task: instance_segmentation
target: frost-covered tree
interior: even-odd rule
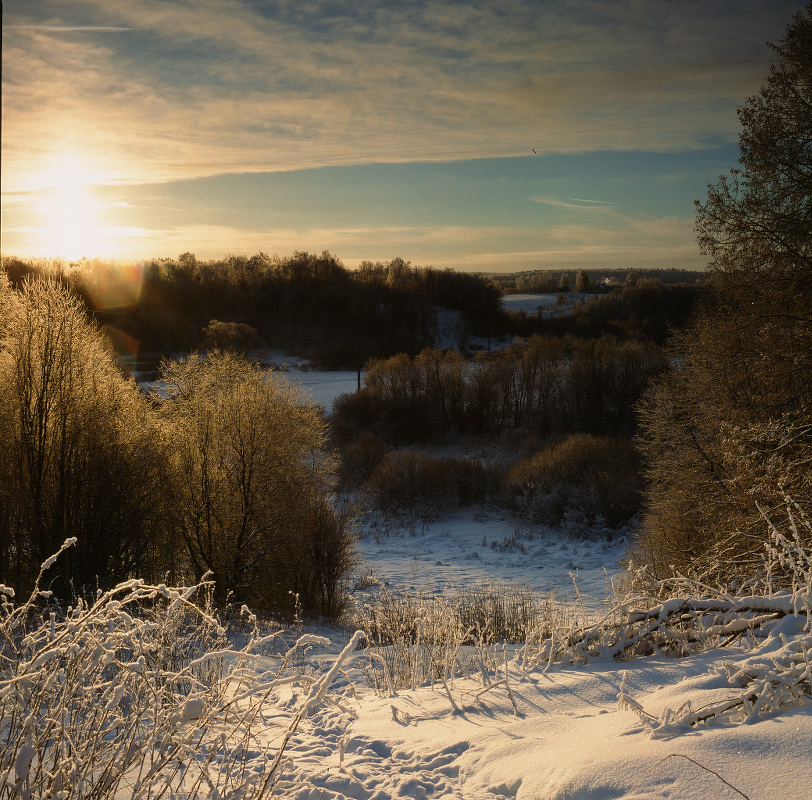
[[[0,512],[0,583],[5,577],[22,591],[30,587],[42,564],[69,537],[77,537],[77,546],[45,576],[50,589],[70,601],[72,593],[110,585],[137,572],[146,576],[163,566],[155,561],[159,535],[161,464],[155,420],[147,402],[134,385],[125,381],[101,332],[90,322],[80,301],[58,282],[30,280],[16,293],[7,282],[0,286]]]
[[[639,555],[661,575],[673,566],[684,569],[701,567],[724,580],[756,573],[763,553],[763,521],[756,504],[766,511],[783,504],[788,494],[807,509],[812,501],[812,3],[791,21],[783,40],[772,48],[777,53],[764,87],[738,111],[742,125],[739,167],[710,187],[707,202],[697,204],[698,242],[709,258],[710,299],[678,346],[682,366],[653,387],[642,408],[643,446],[649,458],[648,514],[639,544]]]
[[[171,430],[173,522],[183,542],[196,579],[208,571],[213,571],[220,603],[229,598],[263,608],[290,607],[289,592],[297,592],[307,608],[325,613],[334,612],[340,583],[353,561],[353,538],[341,518],[333,511],[329,495],[334,482],[335,462],[326,447],[326,426],[319,408],[306,401],[296,386],[232,353],[213,351],[205,359],[195,354],[183,360],[163,362],[161,408]],[[325,560],[335,573],[325,571]]]

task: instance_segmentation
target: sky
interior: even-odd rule
[[[735,109],[764,85],[772,55],[765,42],[778,42],[800,3],[783,0],[247,0],[4,0],[2,24],[2,250],[3,256],[126,259],[173,257],[190,250],[203,260],[238,254],[332,251],[347,266],[399,256],[417,265],[477,271],[593,268],[702,268],[706,262],[695,243],[694,202],[707,196],[707,186],[737,164],[740,125]]]

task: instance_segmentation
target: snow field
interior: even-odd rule
[[[458,588],[493,583],[509,583],[525,585],[542,595],[555,589],[559,595],[571,595],[576,586],[585,601],[591,604],[603,602],[611,590],[610,581],[621,571],[620,562],[627,547],[627,536],[623,532],[593,531],[594,540],[572,539],[559,530],[529,525],[503,511],[468,507],[433,521],[394,521],[371,517],[362,526],[359,547],[369,574],[394,590],[433,596]]]
[[[299,636],[260,626],[247,614],[240,632],[227,641],[212,616],[189,605],[198,593],[130,581],[59,622],[53,617],[27,630],[25,604],[13,608],[7,587],[0,619],[4,659],[0,679],[0,798],[169,797],[181,799],[284,796],[300,800],[384,800],[390,798],[478,800],[700,800],[808,798],[812,779],[812,634],[809,623],[809,573],[794,593],[745,598],[673,598],[661,603],[635,601],[609,615],[606,625],[593,626],[609,576],[617,570],[623,542],[568,540],[555,532],[523,528],[514,520],[482,510],[461,512],[444,520],[397,527],[369,520],[361,544],[367,568],[392,594],[445,596],[481,581],[520,582],[543,592],[577,568],[579,586],[596,596],[595,604],[565,618],[551,638],[533,638],[511,645],[450,641],[444,649],[431,649],[428,638],[406,644],[434,655],[430,673],[405,688],[367,680],[385,647],[364,648],[362,634],[335,628],[314,629]],[[156,602],[163,613],[137,613],[138,602]],[[358,592],[369,599],[372,586]]]

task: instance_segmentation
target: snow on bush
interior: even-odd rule
[[[208,583],[178,589],[131,580],[98,595],[91,603],[80,600],[62,615],[47,608],[48,592],[39,590],[40,580],[28,601],[15,606],[11,588],[0,587],[0,798],[80,798],[125,796],[129,798],[263,797],[272,792],[282,773],[284,749],[304,716],[322,702],[330,702],[329,685],[362,634],[356,635],[328,671],[317,677],[293,668],[294,655],[328,640],[306,634],[276,660],[258,655],[279,633],[261,636],[255,624],[244,648],[233,647],[205,601]],[[287,684],[297,684],[305,697],[299,706],[276,716],[272,739],[263,736],[276,689]],[[40,578],[53,560],[44,563]],[[62,550],[76,542],[68,539]]]

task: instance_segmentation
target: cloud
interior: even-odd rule
[[[257,4],[227,0],[46,0],[7,9],[4,30],[4,184],[25,185],[29,168],[57,149],[75,148],[96,159],[109,182],[150,182],[235,172],[297,169],[332,164],[447,160],[538,153],[602,150],[684,150],[734,138],[739,128],[734,108],[761,84],[770,58],[762,39],[779,37],[795,5],[788,2],[602,2],[587,0],[542,4],[534,0],[390,2],[312,2]]]
[[[79,31],[100,32],[120,32],[134,30],[130,27],[113,26],[71,25],[36,25],[33,24],[29,25],[8,25],[3,27],[10,29],[17,29],[42,30],[58,32],[75,32]]]
[[[574,198],[566,200],[550,197],[533,196],[529,198],[532,202],[544,205],[571,209],[588,210],[596,210],[600,211],[605,210],[616,204],[606,201],[582,199]]]

